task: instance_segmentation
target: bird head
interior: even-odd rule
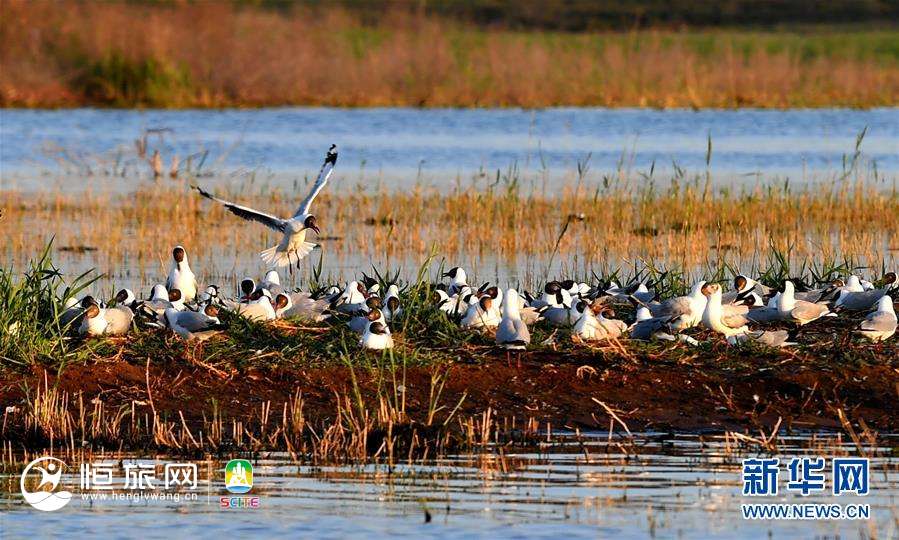
[[[316,234],[320,234],[320,230],[317,224],[315,215],[308,215],[304,220],[304,228],[314,230]]]

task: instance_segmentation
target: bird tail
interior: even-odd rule
[[[271,268],[276,268],[289,266],[297,263],[304,258],[316,247],[316,243],[307,242],[303,241],[297,248],[286,251],[280,251],[277,245],[263,251],[260,254],[261,259]]]

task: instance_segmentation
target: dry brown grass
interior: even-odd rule
[[[255,9],[239,9],[227,2],[202,2],[152,6],[129,3],[5,0],[0,21],[0,106],[142,105],[172,107],[249,106],[291,104],[353,106],[518,106],[581,105],[682,107],[719,107],[862,106],[895,105],[899,99],[899,34],[893,30],[865,32],[823,28],[807,34],[721,30],[697,32],[647,31],[616,33],[558,34],[471,28],[452,21],[395,11],[372,25],[363,24],[356,15],[336,8],[317,14],[300,10],[288,13]]]
[[[712,188],[703,176],[665,188],[648,189],[643,181],[622,177],[607,188],[570,177],[555,181],[553,194],[514,188],[459,188],[449,194],[423,187],[397,192],[336,189],[326,191],[316,203],[326,269],[350,278],[373,262],[380,268],[403,265],[407,279],[434,249],[451,263],[477,269],[488,279],[491,272],[516,276],[529,285],[542,277],[565,222],[571,220],[554,256],[564,271],[583,276],[630,266],[637,261],[709,275],[724,263],[748,272],[765,265],[774,247],[796,261],[835,262],[849,257],[854,263],[871,267],[868,273],[877,278],[882,267],[895,268],[899,246],[899,222],[886,216],[899,215],[899,197],[896,190],[859,174],[824,188],[816,183],[805,189],[776,187]],[[74,194],[5,192],[0,198],[7,255],[18,269],[37,254],[52,234],[56,237],[55,248],[95,248],[81,253],[58,253],[54,257],[69,274],[94,267],[120,282],[151,284],[166,273],[170,247],[182,243],[188,250],[201,279],[226,284],[248,270],[254,274],[263,270],[257,252],[277,242],[276,234],[256,224],[248,224],[192,192],[185,181],[146,181],[135,194],[122,195],[107,191]],[[293,190],[269,189],[229,193],[218,188],[220,195],[278,215],[295,206]],[[215,180],[201,179],[205,185],[215,185]]]

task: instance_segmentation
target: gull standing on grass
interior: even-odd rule
[[[337,156],[336,145],[332,144],[327,154],[317,179],[312,189],[291,218],[284,219],[243,206],[238,205],[215,197],[198,186],[194,186],[201,195],[222,204],[228,210],[242,219],[258,222],[274,230],[284,234],[279,244],[261,252],[260,257],[272,268],[291,266],[297,264],[312,251],[316,244],[306,241],[307,230],[312,230],[320,234],[315,215],[310,212],[311,204],[326,184],[336,164]]]

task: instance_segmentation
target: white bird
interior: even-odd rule
[[[515,289],[509,288],[506,293],[502,317],[496,329],[495,341],[498,346],[508,350],[524,350],[530,342],[530,335],[527,326],[522,320],[519,312],[520,308],[519,296]]]
[[[781,320],[788,320],[793,321],[800,325],[803,325],[830,314],[829,308],[824,304],[819,304],[797,299],[794,296],[794,286],[792,282],[788,280],[784,284],[784,290],[780,296],[777,303],[777,309],[780,314]]]
[[[366,303],[367,296],[365,287],[359,282],[354,280],[349,282],[341,294],[337,301],[336,309],[340,312],[350,314],[355,314],[360,311],[368,311]]]
[[[125,306],[131,308],[133,308],[137,302],[134,292],[127,288],[126,288],[119,291],[114,298],[116,306]]]
[[[447,295],[452,296],[458,294],[462,288],[467,286],[467,273],[460,267],[455,267],[443,274],[443,277],[448,277],[451,281],[447,288]]]
[[[184,303],[193,301],[197,293],[197,283],[196,278],[190,267],[185,249],[179,245],[174,248],[172,252],[173,261],[169,272],[165,286],[167,290],[178,289],[181,293],[181,299]]]
[[[101,308],[96,303],[92,303],[86,308],[79,331],[81,335],[93,336],[112,335],[125,335],[130,329],[133,318],[133,313],[130,308],[125,307],[109,308]]]
[[[577,337],[584,341],[598,341],[610,338],[617,338],[627,329],[627,325],[622,321],[611,319],[607,319],[602,316],[602,306],[598,314],[593,306],[589,304],[584,300],[579,300],[572,308],[575,312],[579,313],[579,317],[575,323],[572,331],[572,335]]]
[[[292,301],[291,297],[287,293],[280,292],[276,294],[274,299],[273,306],[275,310],[276,318],[284,318],[286,313],[292,306]]]
[[[446,291],[439,289],[435,289],[433,295],[435,307],[441,311],[452,317],[457,317],[467,312],[469,305],[467,301],[473,297],[473,292],[470,287],[465,286],[459,293],[449,296]]]
[[[140,302],[136,308],[146,316],[154,319],[159,323],[164,323],[164,313],[166,309],[171,308],[180,311],[184,311],[184,304],[181,300],[180,292],[178,289],[166,290],[165,286],[161,284],[156,284],[151,291],[150,299]]]
[[[105,333],[108,324],[103,315],[103,310],[97,304],[92,303],[85,310],[79,331],[82,336],[100,336]]]
[[[134,318],[134,314],[131,308],[124,305],[104,309],[103,318],[107,321],[107,326],[104,333],[108,335],[125,335],[131,328],[132,322]]]
[[[727,337],[736,335],[745,334],[749,331],[748,324],[749,320],[743,315],[734,315],[730,317],[725,317],[723,313],[722,304],[722,291],[720,286],[716,284],[707,284],[702,289],[703,294],[709,297],[702,315],[702,322],[704,326]]]
[[[569,293],[562,288],[562,284],[557,281],[550,281],[545,284],[543,293],[541,297],[530,302],[530,305],[536,308],[549,307],[562,307],[567,310],[571,304],[571,297]]]
[[[220,323],[218,316],[218,308],[213,305],[207,305],[203,310],[198,312],[190,311],[179,312],[170,308],[165,311],[164,315],[164,319],[167,326],[185,340],[206,340],[217,332],[216,328]]]
[[[365,301],[363,305],[349,321],[347,324],[350,329],[359,334],[363,334],[371,320],[367,317],[372,311],[377,310],[381,315],[380,322],[386,325],[387,321],[382,310],[382,303],[379,297],[375,296],[369,296]]]
[[[389,328],[383,321],[383,316],[379,309],[372,309],[367,316],[369,322],[365,330],[360,339],[360,344],[363,348],[373,350],[382,350],[392,348],[394,344]]]
[[[254,279],[248,277],[244,277],[240,282],[239,287],[241,295],[238,301],[245,302],[249,302],[251,297],[257,288],[256,284]]]
[[[218,301],[219,295],[218,286],[214,285],[209,285],[203,292],[199,294],[198,299],[198,304],[203,305],[213,304]]]
[[[330,306],[331,302],[326,298],[317,299],[312,297],[311,293],[301,292],[290,293],[290,307],[283,311],[282,318],[296,318],[307,321],[314,322],[320,322],[326,320],[329,316],[327,312]]]
[[[873,308],[884,297],[890,292],[889,288],[864,290],[860,282],[854,290],[845,289],[841,290],[839,295],[833,305],[835,309],[839,308],[854,311],[865,311]]]
[[[388,289],[383,302],[384,306],[384,314],[386,322],[391,322],[399,316],[402,312],[402,308],[400,307],[399,290],[397,284],[391,284]]]
[[[628,300],[632,297],[642,302],[647,303],[652,301],[656,296],[656,292],[649,289],[644,281],[633,283],[624,287],[620,287],[616,282],[612,281],[604,292],[607,295],[619,300]]]
[[[497,327],[501,319],[498,309],[494,305],[494,299],[488,295],[484,295],[476,302],[470,303],[464,317],[461,322],[461,327],[467,329],[493,329]]]
[[[283,292],[280,276],[276,270],[272,269],[267,272],[261,282],[259,283],[258,288],[263,288],[269,290],[274,295]]]
[[[273,320],[277,317],[272,301],[271,295],[267,290],[263,289],[255,293],[250,302],[244,303],[230,301],[223,303],[226,308],[233,311],[240,316],[253,321],[269,321]]]
[[[863,285],[859,276],[854,275],[850,275],[847,280],[844,286],[838,288],[839,291],[858,292],[863,292],[865,289]]]
[[[580,315],[573,305],[559,304],[561,305],[546,306],[542,307],[543,311],[543,319],[551,326],[558,328],[564,328],[571,327],[578,319]]]
[[[740,274],[735,277],[733,282],[734,290],[722,294],[722,304],[725,305],[733,303],[744,297],[751,296],[754,298],[753,304],[760,306],[764,303],[762,299],[771,295],[772,289],[761,284],[747,276]]]
[[[644,312],[631,327],[629,332],[631,339],[647,341],[655,339],[673,340],[677,339],[671,334],[670,321],[670,317],[653,317],[645,318],[647,313]]]
[[[887,340],[896,332],[897,326],[897,316],[893,304],[893,299],[888,296],[884,296],[878,302],[877,310],[867,316],[861,323],[858,330],[856,332],[873,342],[877,342]]]
[[[701,290],[705,285],[706,281],[699,281],[693,287],[689,295],[670,298],[662,302],[645,303],[653,317],[669,318],[671,327],[674,331],[681,331],[695,326],[701,322],[707,299]]]
[[[326,184],[336,164],[337,156],[336,145],[331,145],[313,188],[290,219],[282,219],[275,216],[217,198],[197,186],[196,188],[201,195],[224,205],[226,209],[243,219],[260,223],[283,234],[279,244],[261,252],[261,257],[271,268],[289,266],[297,263],[311,252],[316,244],[306,241],[307,230],[312,230],[320,234],[315,215],[310,212],[311,204]]]

